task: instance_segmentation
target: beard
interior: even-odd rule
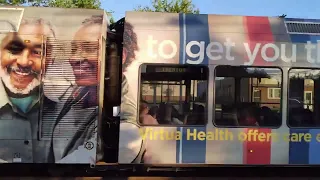
[[[38,75],[23,89],[15,88],[11,82],[11,78],[9,73],[8,72],[7,68],[4,68],[0,66],[0,76],[2,79],[2,81],[5,86],[12,94],[21,95],[26,95],[30,94],[31,91],[35,90],[35,88],[39,87],[40,83],[40,75]]]

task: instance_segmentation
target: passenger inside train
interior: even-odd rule
[[[141,123],[145,125],[155,125],[159,124],[155,117],[151,115],[150,115],[149,111],[150,111],[148,106],[147,103],[143,102],[140,103],[139,111],[140,119],[139,117],[140,123]]]

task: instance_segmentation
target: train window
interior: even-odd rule
[[[320,94],[318,94],[320,86],[320,79],[319,81],[320,70],[312,69],[290,69],[289,72],[288,106],[288,125],[291,127],[320,127]]]
[[[240,126],[279,127],[281,124],[281,103],[282,71],[278,68],[264,68],[254,67],[232,66],[225,66],[217,66],[215,70],[215,117],[214,124],[218,126]]]
[[[144,125],[205,125],[207,122],[206,111],[207,107],[208,69],[206,66],[174,65],[166,65],[142,64],[140,67],[140,98],[139,105],[139,122]]]

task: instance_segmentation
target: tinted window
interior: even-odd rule
[[[215,70],[215,124],[218,126],[254,126],[277,127],[281,125],[281,101],[282,71],[277,68],[240,67],[238,66],[217,66]]]
[[[320,70],[310,69],[290,69],[289,72],[289,80],[288,97],[289,95],[288,104],[288,125],[292,127],[319,127],[319,111],[320,113],[319,105],[320,101],[318,93],[319,84],[319,80]]]

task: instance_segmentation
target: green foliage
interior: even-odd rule
[[[49,7],[53,7],[68,8],[78,8],[95,9],[100,9],[101,2],[99,1],[101,0],[48,0],[48,3],[47,3]]]
[[[113,17],[112,16],[111,14],[110,20],[110,24],[116,23],[115,22],[115,21]]]
[[[152,7],[146,6],[138,6],[135,10],[134,8],[135,11],[148,12],[159,12],[178,13],[186,13],[199,14],[199,11],[192,2],[192,0],[153,0],[152,3]]]
[[[0,5],[4,5],[21,6],[21,5],[34,6],[54,7],[67,8],[79,8],[96,9],[100,9],[101,4],[100,0],[0,0]]]
[[[25,5],[28,6],[46,7],[50,7],[69,8],[76,8],[95,9],[100,9],[101,3],[101,1],[99,0],[0,0],[0,5],[19,6]],[[108,12],[107,14],[110,18],[110,23],[114,23],[114,18],[112,17],[112,13],[114,12]]]
[[[16,6],[21,5],[27,3],[27,1],[25,0],[0,0],[0,5],[5,5]]]
[[[44,7],[48,7],[49,6],[47,0],[32,0],[34,1],[29,1],[29,4],[27,5],[34,6],[40,7],[40,6]]]

